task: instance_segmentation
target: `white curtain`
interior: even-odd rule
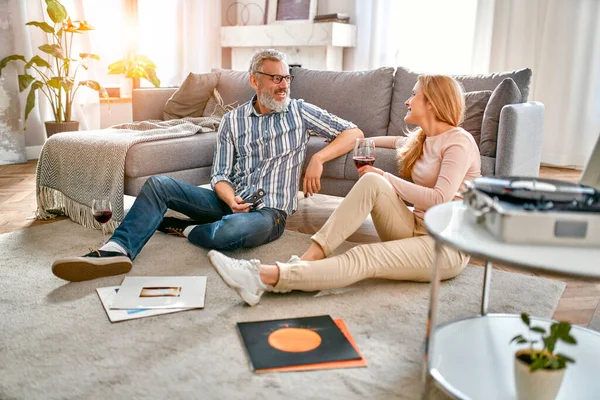
[[[546,109],[542,156],[543,163],[561,166],[572,166],[581,167],[585,164],[600,133],[600,0],[502,0],[494,2],[493,13],[489,13],[491,0],[480,0],[482,15],[487,16],[488,21],[479,25],[483,43],[490,36],[486,29],[491,27],[491,38],[489,47],[482,46],[476,49],[475,59],[482,63],[489,62],[489,71],[501,71],[527,67],[533,69],[533,78],[529,99],[544,102]]]
[[[14,39],[13,54],[22,54],[28,60],[35,55],[39,55],[44,58],[44,54],[39,51],[37,47],[48,42],[46,35],[41,29],[24,25],[30,21],[46,21],[52,25],[51,21],[46,17],[46,3],[42,0],[9,0],[9,5]],[[73,107],[73,120],[80,121],[80,130],[100,129],[100,110],[97,92],[82,88],[78,91]],[[38,146],[43,144],[46,139],[45,128],[43,122],[53,120],[52,109],[42,94],[38,91],[37,95],[36,106],[29,115],[27,121],[27,129],[25,133],[25,146]],[[62,1],[73,19],[89,19],[83,13],[82,0]],[[89,45],[89,39],[82,34],[82,39],[74,45],[74,54],[81,52],[93,52]],[[86,71],[80,69],[76,80],[96,79],[96,72],[91,62],[92,67]],[[26,100],[29,89],[19,95],[19,102],[20,114],[24,113]]]
[[[355,10],[357,30],[357,44],[355,49],[346,53],[352,61],[345,63],[344,69],[364,70],[384,66],[394,67],[401,66],[420,72],[443,73],[471,73],[471,60],[474,37],[477,6],[477,0],[462,0],[458,1],[438,0],[356,0]]]
[[[186,76],[191,72],[197,73],[206,72],[221,66],[220,28],[221,22],[221,0],[170,0],[166,2],[162,0],[138,0],[139,18],[139,29],[138,46],[140,54],[146,55],[158,65],[157,72],[161,82],[161,86],[179,86]],[[142,85],[149,86],[148,82]]]

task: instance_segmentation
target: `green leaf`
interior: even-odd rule
[[[65,20],[68,16],[67,12],[65,8],[59,1],[55,0],[46,0],[47,8],[47,12],[51,20],[55,23],[59,23]]]
[[[521,313],[521,318],[524,323],[528,326],[530,326],[530,319],[527,313]]]
[[[556,344],[557,338],[555,337],[550,336],[543,339],[546,348],[547,348],[550,353],[553,353]]]
[[[139,64],[149,68],[156,69],[156,65],[147,57],[142,55],[138,55],[136,56],[135,57],[135,62],[136,60],[138,65]]]
[[[27,88],[29,87],[31,83],[35,81],[35,79],[33,76],[26,74],[22,75],[18,75],[19,91],[22,92]]]
[[[575,338],[568,334],[564,335],[566,336],[561,337],[562,340],[567,343],[572,344],[577,344],[577,342]]]
[[[122,74],[125,72],[126,68],[127,61],[125,60],[121,60],[110,64],[108,67],[108,74]]]
[[[10,61],[19,60],[26,62],[26,60],[24,56],[15,54],[13,55],[11,55],[4,58],[0,61],[0,77],[2,71]]]
[[[62,88],[66,91],[71,91],[74,83],[73,78],[65,77],[53,77],[49,80],[48,80],[47,84],[53,88],[58,90],[58,89]]]
[[[38,47],[41,51],[49,54],[57,58],[63,59],[64,58],[64,54],[63,50],[61,46],[57,44],[45,44]]]
[[[92,80],[87,80],[85,81],[80,81],[78,85],[80,86],[84,86],[100,92],[101,91],[103,90],[102,86],[96,81]]]
[[[44,22],[30,21],[32,22],[27,22],[26,25],[35,26],[42,29],[44,32],[49,33],[53,33],[55,32],[53,27],[48,24],[49,23]]]
[[[25,110],[24,127],[24,131],[26,128],[26,121],[30,112],[31,112],[35,105],[35,91],[42,87],[43,86],[43,82],[39,81],[36,80],[31,86],[31,88],[27,97]]]
[[[91,58],[98,61],[100,60],[100,56],[95,54],[87,53],[80,53],[80,58],[83,59],[87,58]]]
[[[35,55],[37,56],[32,57],[30,61],[25,65],[25,69],[31,68],[30,67],[35,64],[40,67],[52,68],[51,67],[51,66],[47,61],[40,57],[41,56]]]
[[[517,335],[511,339],[509,343],[511,343],[517,340],[524,340],[523,336],[519,334],[520,335]]]
[[[539,358],[538,358],[531,364],[530,371],[533,372],[538,369],[543,368],[544,368],[545,365],[547,360],[542,357],[541,357]]]
[[[544,328],[537,326],[529,328],[532,330],[532,331],[544,334],[546,333],[546,330]]]
[[[549,361],[549,366],[553,369],[559,369],[561,368],[561,364],[558,359],[554,358],[550,358]]]
[[[570,357],[567,356],[561,353],[557,353],[557,357],[564,359],[567,362],[575,363],[575,360]]]
[[[518,344],[524,344],[529,342],[526,339],[522,338],[518,340],[517,343]]]
[[[147,79],[156,87],[160,87],[160,80],[157,76],[154,70],[153,69],[147,71],[148,78]]]

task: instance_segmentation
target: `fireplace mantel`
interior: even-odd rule
[[[356,26],[347,24],[331,22],[332,23],[286,23],[263,25],[221,27],[221,47],[232,47],[232,70],[246,70],[252,55],[256,50],[263,48],[274,48],[287,53],[289,64],[299,64],[306,68],[322,70],[342,70],[343,64],[343,48],[348,47],[354,47],[356,43]]]

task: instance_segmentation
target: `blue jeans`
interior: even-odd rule
[[[199,225],[193,229],[188,236],[188,240],[194,244],[206,248],[222,250],[233,250],[243,247],[255,247],[276,240],[283,234],[287,215],[282,211],[266,207],[246,213],[233,213],[229,206],[219,198],[215,192],[164,176],[152,176],[144,184],[136,200],[124,219],[114,233],[110,240],[116,242],[126,249],[132,261],[152,236],[162,221],[167,209],[171,209],[189,217]]]

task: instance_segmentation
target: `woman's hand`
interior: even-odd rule
[[[384,173],[384,171],[380,169],[367,165],[358,169],[359,178],[360,177],[369,172],[373,172],[379,174],[379,175],[383,175]]]

